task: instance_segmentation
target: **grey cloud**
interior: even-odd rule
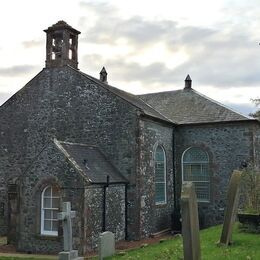
[[[81,6],[85,8],[87,12],[91,11],[95,13],[98,19],[96,24],[92,27],[89,26],[88,17],[80,17],[80,26],[84,27],[86,31],[86,36],[83,40],[87,42],[100,43],[104,43],[104,39],[107,39],[107,43],[114,44],[118,38],[123,37],[127,39],[130,43],[138,45],[138,48],[143,45],[148,45],[163,40],[171,45],[175,43],[181,43],[186,42],[191,43],[204,37],[208,37],[214,33],[214,30],[205,28],[189,27],[178,27],[178,23],[174,21],[168,20],[152,21],[143,19],[142,17],[136,16],[125,19],[117,15],[117,9],[109,4],[97,3],[81,3]]]
[[[193,75],[195,75],[201,84],[209,85],[209,84],[225,88],[231,86],[256,86],[260,84],[260,76],[259,72],[260,66],[260,58],[259,53],[251,51],[255,44],[251,42],[251,48],[249,41],[240,41],[235,37],[232,39],[218,40],[223,38],[219,37],[220,38],[211,39],[210,41],[204,40],[201,41],[201,48],[195,48],[189,47],[188,50],[191,54],[190,59],[175,70],[176,73],[180,73],[187,72]]]
[[[107,61],[101,57],[96,57],[93,66],[100,61],[102,62],[99,67],[105,63],[108,64],[109,69],[122,75],[122,79],[133,81],[139,80],[145,83],[174,84],[181,82],[184,76],[189,73],[195,79],[197,84],[217,86],[219,88],[228,88],[232,86],[260,86],[260,51],[256,41],[250,34],[248,28],[242,27],[238,29],[236,25],[235,26],[226,22],[225,27],[223,31],[214,29],[191,26],[179,26],[177,22],[167,20],[153,21],[149,21],[139,17],[132,17],[125,19],[117,15],[118,10],[113,5],[98,3],[81,3],[82,7],[95,13],[97,17],[97,22],[93,27],[89,27],[87,18],[81,20],[82,25],[86,30],[86,37],[81,40],[87,43],[103,44],[106,43],[117,47],[116,42],[120,37],[124,37],[132,47],[135,54],[141,53],[144,49],[157,42],[164,42],[171,53],[169,60],[180,49],[184,49],[190,59],[173,70],[168,69],[163,63],[156,63],[146,66],[142,66],[137,63],[131,63],[127,62],[127,57],[115,57]]]
[[[0,92],[0,106],[9,98],[11,97],[12,93],[10,93]]]
[[[115,76],[117,80],[124,81],[132,82],[137,81],[141,81],[145,84],[151,85],[159,82],[162,84],[170,84],[177,81],[179,82],[183,82],[185,75],[178,74],[171,70],[166,67],[165,64],[159,62],[155,63],[145,66],[143,66],[135,62],[128,62],[125,58],[120,56],[109,59],[105,59],[101,56],[97,55],[85,55],[83,58],[85,66],[89,69],[93,71],[97,71],[101,69],[101,66],[105,65],[107,70],[108,74]]]
[[[80,17],[80,26],[86,28],[86,38],[82,39],[83,41],[97,43],[104,43],[105,40],[107,43],[114,44],[117,39],[121,37],[127,38],[132,44],[135,43],[140,45],[140,43],[150,44],[158,40],[163,37],[167,31],[171,31],[176,27],[176,23],[171,21],[165,21],[162,23],[160,22],[156,23],[144,20],[143,18],[137,16],[126,19],[121,18],[117,15],[118,11],[115,7],[106,3],[89,3],[81,2],[81,7],[85,8],[87,12],[94,12],[98,19],[96,25],[93,27],[89,27],[88,17]]]
[[[91,1],[87,2],[81,1],[79,4],[81,8],[85,8],[87,11],[91,11],[99,15],[100,17],[104,17],[104,19],[108,17],[110,17],[117,14],[118,13],[118,9],[114,6],[108,3],[104,2],[95,2]]]
[[[22,75],[36,71],[38,68],[39,70],[38,66],[28,65],[16,65],[18,66],[14,66],[5,68],[0,68],[0,77],[13,77]]]
[[[249,115],[250,113],[254,113],[256,111],[256,107],[252,106],[254,105],[246,104],[241,104],[237,103],[239,104],[229,103],[225,103],[225,105],[226,105],[234,110],[239,112],[245,115]]]

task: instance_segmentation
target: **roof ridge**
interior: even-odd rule
[[[72,142],[62,141],[56,139],[59,143],[67,145],[76,145],[90,147],[97,148],[99,147],[95,145],[91,145],[90,143],[90,145],[82,143],[76,143]]]
[[[139,97],[152,106],[157,110],[159,110],[161,113],[174,121],[178,122],[179,125],[191,123],[206,122],[219,122],[226,121],[224,122],[233,121],[254,121],[256,120],[240,113],[217,101],[208,97],[193,89],[186,90],[182,89],[178,89],[180,90],[166,91],[146,94],[144,95],[139,95]],[[196,105],[194,108],[191,107]],[[197,105],[194,103],[197,102]]]
[[[158,92],[154,92],[142,94],[136,95],[139,97],[149,95],[158,94],[167,93],[171,93],[181,91],[183,91],[183,89],[179,89],[175,90],[163,91]]]

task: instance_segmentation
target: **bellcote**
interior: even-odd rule
[[[47,35],[46,44],[46,68],[59,67],[66,66],[64,65],[69,65],[74,68],[78,69],[78,35],[81,33],[63,21],[59,21],[44,31]]]

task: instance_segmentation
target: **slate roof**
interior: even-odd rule
[[[124,177],[108,160],[104,155],[98,148],[98,147],[75,143],[63,142],[55,140],[55,142],[58,147],[65,155],[79,172],[91,183],[103,183],[107,182],[107,174],[109,177],[109,183],[127,183],[128,181]]]
[[[191,88],[187,89],[171,91],[155,93],[140,95],[139,96],[142,100],[149,104],[156,110],[174,122],[176,122],[179,124],[189,124],[215,122],[242,121],[255,120],[243,115],[238,113],[227,107],[205,96]]]

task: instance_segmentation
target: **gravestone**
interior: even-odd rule
[[[115,236],[112,232],[108,231],[101,233],[99,239],[99,259],[101,260],[105,257],[111,256],[115,254]]]
[[[225,211],[224,220],[221,237],[220,240],[220,244],[229,245],[231,242],[232,233],[233,227],[236,217],[238,207],[239,199],[239,189],[241,178],[241,176],[242,172],[235,170],[234,170],[230,180],[228,189],[227,198],[227,205]]]
[[[190,182],[186,182],[188,183],[183,184],[182,188],[181,199],[181,208],[182,230],[183,244],[184,256],[184,260],[197,260],[201,259],[200,247],[199,226],[198,210],[197,201],[194,185]]]
[[[63,230],[64,250],[65,251],[60,252],[59,255],[59,259],[62,260],[71,260],[75,259],[78,260],[82,260],[85,258],[81,257],[78,257],[78,250],[73,250],[72,247],[72,224],[71,219],[75,217],[76,216],[75,211],[71,211],[71,206],[70,202],[63,202],[62,207],[62,212],[58,213],[58,220],[62,221]]]

